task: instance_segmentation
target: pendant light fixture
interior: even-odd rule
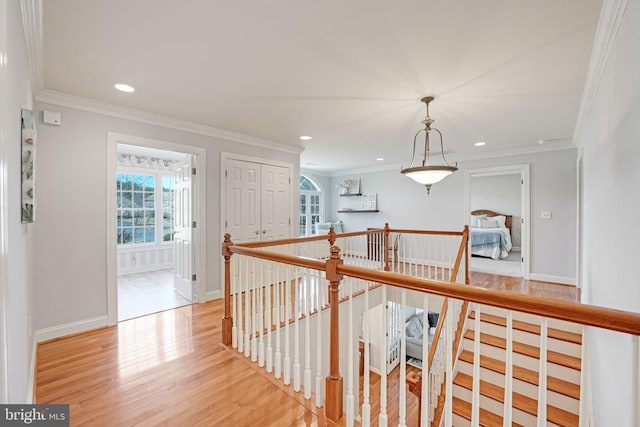
[[[438,129],[431,126],[435,121],[429,117],[429,103],[434,100],[434,96],[426,96],[420,100],[425,103],[427,113],[424,120],[421,122],[425,127],[417,132],[414,137],[413,150],[413,154],[411,164],[408,168],[401,169],[401,173],[421,184],[425,185],[428,195],[430,192],[431,186],[440,181],[457,170],[457,162],[452,167],[445,159],[442,133]],[[440,141],[440,152],[443,164],[439,164],[435,165],[430,163],[430,134],[433,130],[438,134]],[[424,155],[421,166],[414,166],[416,156],[417,138],[421,132],[425,132]]]

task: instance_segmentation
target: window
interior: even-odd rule
[[[299,223],[301,236],[316,234],[316,224],[321,223],[322,201],[322,194],[320,189],[315,183],[305,176],[301,175],[300,178],[300,218]]]
[[[173,240],[173,177],[156,174],[136,174],[118,173],[116,177],[116,221],[117,243],[121,245],[132,244],[150,244]],[[161,188],[157,187],[156,183],[161,183]],[[156,218],[162,218],[162,221],[156,221]]]

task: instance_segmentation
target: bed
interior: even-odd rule
[[[512,248],[511,233],[512,219],[512,215],[501,214],[490,210],[483,209],[471,211],[470,224],[470,249],[471,255],[487,257],[497,260],[507,257]]]

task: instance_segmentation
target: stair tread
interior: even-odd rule
[[[582,344],[582,338],[581,334],[576,333],[554,328],[548,328],[547,333],[548,337],[580,345]],[[512,320],[513,329],[519,330],[533,334],[540,335],[540,326],[530,323],[516,320]],[[501,326],[506,327],[506,318],[504,317],[486,313],[480,313],[481,321]],[[475,311],[472,311],[469,315],[469,319],[475,319]]]
[[[547,420],[560,426],[574,426],[578,425],[578,415],[572,413],[548,404],[547,407]],[[513,391],[512,396],[512,406],[531,415],[537,416],[538,404],[537,400]],[[504,387],[499,386],[480,379],[480,394],[504,404]],[[454,384],[472,391],[473,378],[466,374],[459,372],[453,379]]]
[[[481,408],[480,407],[479,414],[480,418],[479,425],[485,427],[503,427],[503,417]],[[471,420],[471,416],[472,408],[471,404],[463,400],[453,396],[452,400],[453,412],[454,413],[468,420]],[[520,424],[512,423],[512,426],[522,427]]]
[[[574,383],[547,375],[547,389],[554,392],[576,399],[580,400],[580,386]],[[539,375],[535,371],[515,365],[512,366],[513,378],[533,385],[538,386]],[[503,375],[505,374],[505,362],[492,358],[488,356],[480,355],[480,366]],[[473,352],[468,350],[463,350],[460,355],[459,359],[468,363],[473,364]]]
[[[547,350],[547,361],[559,365],[579,371],[581,370],[581,360],[578,358],[569,356],[555,351]],[[513,352],[525,355],[534,358],[539,358],[540,351],[538,347],[513,341]],[[480,342],[502,349],[506,349],[506,339],[491,335],[490,334],[480,333]],[[473,330],[467,330],[463,337],[470,340],[474,340],[475,334]]]

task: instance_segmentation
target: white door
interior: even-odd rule
[[[187,159],[174,167],[175,178],[174,193],[175,206],[174,225],[174,257],[175,261],[174,274],[174,289],[191,302],[196,301],[196,283],[193,278],[194,256],[193,250],[192,227],[192,165],[191,156],[187,156]]]
[[[262,240],[272,240],[285,239],[289,237],[290,223],[290,204],[289,195],[290,183],[289,168],[267,165],[262,165],[261,170],[262,183],[261,192],[261,228]]]
[[[226,163],[226,232],[230,233],[234,242],[244,242],[259,241],[261,237],[260,210],[260,194],[261,182],[260,164],[229,159]]]
[[[264,240],[285,239],[290,236],[290,172],[288,168],[231,159],[227,159],[225,167],[226,181],[226,215],[225,220],[226,232],[230,233],[234,242],[247,242]]]

